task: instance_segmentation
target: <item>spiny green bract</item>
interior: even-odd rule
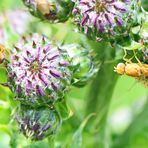
[[[98,65],[95,59],[95,54],[91,51],[81,45],[77,44],[69,44],[71,45],[66,45],[62,47],[62,48],[66,50],[70,59],[70,64],[73,72],[72,83],[75,86],[82,86],[86,85],[89,80],[93,78],[98,70],[99,68],[99,63]]]

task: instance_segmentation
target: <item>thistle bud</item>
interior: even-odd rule
[[[30,139],[35,141],[40,140],[49,136],[52,137],[56,134],[61,124],[61,120],[58,114],[55,110],[52,110],[46,107],[34,109],[27,106],[21,105],[19,109],[16,114],[16,119],[18,123],[20,130],[27,138],[31,138]]]
[[[95,60],[95,55],[90,51],[80,45],[76,44],[70,44],[62,47],[62,48],[66,49],[67,52],[70,59],[70,62],[71,68],[73,72],[73,85],[78,86],[82,86],[86,85],[86,84],[95,74],[98,70],[99,65],[97,65],[97,62]]]
[[[71,15],[72,10],[73,6],[73,2],[70,0],[59,0],[61,1],[57,0],[23,0],[24,4],[31,9],[30,10],[30,11],[33,15],[42,19],[46,19],[53,23],[54,22],[65,22]]]
[[[88,35],[88,37],[89,37],[95,40],[99,41],[103,39],[111,40],[122,36],[127,36],[129,33],[130,28],[136,20],[137,10],[139,7],[138,0],[77,0],[74,7],[73,12],[75,25],[76,23],[81,31]]]
[[[65,51],[59,48],[55,43],[49,42],[49,40],[45,37],[41,35],[36,34],[32,34],[31,38],[25,38],[16,45],[12,55],[10,64],[8,65],[9,69],[9,79],[12,86],[13,91],[16,92],[16,100],[20,100],[23,104],[27,104],[33,106],[41,106],[46,104],[50,104],[54,102],[59,99],[61,99],[64,97],[65,93],[69,88],[69,86],[71,82],[71,73],[69,69],[69,61],[67,57],[67,55]]]

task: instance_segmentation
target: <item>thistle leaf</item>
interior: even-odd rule
[[[82,142],[82,133],[86,125],[91,118],[97,114],[94,113],[92,113],[88,115],[81,124],[80,126],[76,131],[73,136],[72,141],[71,148],[81,148]]]

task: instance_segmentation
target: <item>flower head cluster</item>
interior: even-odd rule
[[[39,34],[35,34],[30,38],[26,39],[23,40],[15,46],[15,51],[12,56],[11,63],[9,64],[10,72],[10,80],[13,81],[17,99],[22,101],[22,103],[23,103],[35,106],[53,102],[58,99],[63,97],[66,90],[67,90],[71,80],[71,73],[69,69],[69,64],[67,56],[64,50],[60,49],[56,44],[49,42],[47,38],[43,36],[37,35]]]
[[[49,0],[51,1],[47,0],[23,0],[24,4],[28,7],[30,8],[30,12],[34,15],[42,19],[46,19],[53,23],[54,22],[63,22],[67,20],[70,16],[72,11],[73,6],[73,2],[70,0],[61,0],[63,1],[55,0]]]
[[[52,136],[51,137],[55,135],[61,124],[61,122],[60,118],[58,114],[55,110],[52,110],[48,108],[38,108],[38,110],[31,108],[27,107],[29,106],[24,106],[22,105],[20,109],[19,108],[18,112],[16,116],[16,119],[20,127],[21,132],[28,138],[29,138],[32,140],[41,140],[46,137],[48,136]]]
[[[34,34],[30,36],[24,38],[17,44],[16,44],[11,57],[10,63],[8,64],[9,76],[9,84],[13,92],[15,92],[16,100],[21,101],[20,110],[17,111],[16,119],[20,126],[21,132],[28,138],[35,140],[40,140],[48,136],[51,136],[55,134],[60,123],[60,118],[57,114],[53,104],[57,102],[56,101],[64,98],[65,94],[69,89],[70,85],[81,86],[85,85],[89,79],[91,79],[97,71],[96,64],[94,61],[93,55],[85,48],[77,44],[59,45],[55,42],[51,42],[43,35]],[[52,110],[47,107],[53,107]]]
[[[77,0],[74,8],[73,13],[75,18],[75,22],[80,28],[80,29],[90,37],[97,40],[101,40],[103,38],[111,39],[111,38],[119,36],[122,34],[126,34],[129,26],[134,22],[135,18],[135,12],[134,10],[136,6],[137,2],[137,0],[136,1],[132,0]]]

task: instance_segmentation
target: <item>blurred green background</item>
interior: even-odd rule
[[[62,127],[58,135],[56,136],[54,146],[49,145],[48,141],[46,140],[35,143],[25,139],[21,134],[17,135],[11,135],[10,133],[13,128],[10,123],[12,119],[12,113],[15,108],[16,104],[12,101],[13,95],[7,87],[0,85],[0,148],[16,148],[27,147],[48,148],[52,147],[63,148],[71,147],[76,148],[80,147],[85,148],[103,148],[93,144],[97,139],[102,137],[95,136],[98,131],[93,129],[93,118],[99,118],[99,116],[90,114],[86,115],[88,107],[93,108],[93,103],[88,106],[88,96],[89,90],[92,85],[91,81],[86,87],[82,88],[76,88],[72,87],[71,90],[67,96],[67,100],[73,114],[68,120],[64,120]],[[105,147],[122,148],[148,148],[148,90],[141,84],[134,79],[126,76],[122,76],[118,78],[109,106],[108,112],[108,116],[105,129],[105,140],[104,138]],[[51,25],[46,22],[42,22],[38,19],[32,16],[27,12],[27,8],[25,8],[20,0],[15,1],[13,0],[1,0],[0,5],[0,34],[3,29],[4,31],[4,40],[1,35],[0,42],[6,44],[10,48],[20,38],[20,34],[26,34],[32,32],[36,32],[44,34],[48,36],[49,38],[58,40],[60,42],[71,43],[78,42],[84,44],[90,48],[93,48],[95,43],[90,42],[82,35],[78,33],[74,32],[75,26],[71,25],[70,21],[64,24],[57,24]],[[23,21],[20,28],[21,31],[18,33],[11,25],[12,22],[18,14],[18,12],[9,18],[6,14],[17,10],[20,9],[27,14],[25,17],[17,17],[18,21]],[[0,82],[6,82],[6,71],[1,68],[0,71]],[[147,0],[143,3],[144,8],[147,9]],[[5,23],[1,23],[1,17],[5,17]],[[97,45],[96,51],[103,47],[101,45]],[[84,127],[83,129],[82,123],[86,123]],[[90,117],[87,122],[87,116],[90,116]],[[107,105],[109,100],[105,100]],[[106,80],[112,82],[112,79]],[[109,89],[105,91],[108,93]],[[106,83],[104,80],[104,84]]]

